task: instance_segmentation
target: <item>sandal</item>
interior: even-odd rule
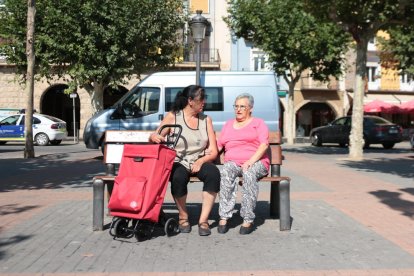
[[[198,224],[198,229],[200,237],[201,236],[207,236],[211,234],[211,232],[208,222],[202,222]]]
[[[190,224],[188,219],[179,219],[179,223],[178,228],[181,233],[190,233],[191,231],[191,224]]]

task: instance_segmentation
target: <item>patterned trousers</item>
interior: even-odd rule
[[[259,160],[252,165],[247,171],[243,171],[241,167],[230,161],[225,163],[221,169],[221,177],[219,203],[219,214],[221,219],[228,219],[232,217],[233,212],[236,200],[238,181],[238,176],[242,176],[243,178],[241,207],[240,214],[245,223],[251,223],[254,221],[255,215],[254,211],[256,206],[259,188],[258,180],[268,174],[268,171],[261,161]]]

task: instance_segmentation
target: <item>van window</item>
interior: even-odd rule
[[[136,117],[150,114],[157,113],[159,109],[160,93],[160,88],[154,87],[137,87],[137,89],[126,98],[123,102],[124,109],[127,109],[126,115],[128,115]]]
[[[204,111],[223,111],[224,109],[223,96],[223,88],[221,87],[205,87],[206,100],[204,108]],[[172,107],[173,103],[178,92],[184,90],[184,86],[183,88],[165,88],[165,109],[166,111],[170,111]]]

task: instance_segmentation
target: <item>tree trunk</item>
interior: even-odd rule
[[[367,53],[367,49],[368,39],[362,38],[357,42],[356,49],[357,53],[356,62],[356,71],[354,93],[352,115],[352,124],[351,131],[349,139],[350,140],[349,151],[349,157],[352,159],[359,160],[363,159],[363,148],[364,144],[363,131],[363,103],[365,88],[366,65]]]
[[[34,158],[35,156],[33,142],[33,125],[32,127],[33,119],[34,83],[34,67],[35,63],[34,42],[35,20],[35,15],[36,11],[35,4],[35,0],[27,0],[28,7],[27,14],[27,33],[26,44],[27,66],[26,84],[27,100],[25,112],[25,139],[24,158]]]
[[[286,139],[287,144],[291,145],[294,144],[295,134],[295,130],[296,120],[294,106],[294,90],[296,82],[292,81],[288,83],[289,87],[286,110],[285,109],[284,124],[284,134]]]
[[[90,86],[85,86],[85,88],[88,92],[91,98],[91,103],[93,110],[94,114],[104,109],[103,103],[103,99],[104,89],[107,85],[101,82],[95,81],[93,86],[89,85]]]

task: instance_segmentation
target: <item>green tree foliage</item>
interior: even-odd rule
[[[277,74],[283,76],[289,85],[288,104],[286,111],[284,127],[284,134],[289,143],[293,143],[295,132],[295,115],[293,103],[295,87],[304,72],[309,71],[311,78],[322,81],[329,81],[330,76],[340,77],[342,70],[343,53],[347,47],[349,37],[345,34],[334,24],[320,21],[305,10],[301,1],[270,0],[231,0],[229,6],[229,15],[225,20],[236,36],[241,37],[253,42],[255,47],[262,49],[268,55],[268,59]]]
[[[106,87],[119,84],[128,77],[155,69],[170,66],[174,61],[179,45],[179,30],[183,28],[186,19],[184,15],[181,0],[119,0],[115,1],[83,0],[38,0],[36,4],[37,8],[35,36],[36,70],[37,76],[50,78],[68,76],[69,86],[72,91],[79,86],[84,87],[91,96],[93,108],[97,111],[103,109],[103,92]],[[26,2],[22,0],[5,0],[5,4],[0,13],[2,23],[0,27],[0,35],[8,42],[2,47],[2,51],[6,53],[9,62],[16,64],[23,77],[26,68],[25,43]]]
[[[396,26],[388,30],[390,37],[389,39],[380,39],[381,49],[381,62],[383,62],[383,65],[387,67],[391,67],[399,69],[404,72],[414,74],[414,25],[407,25],[405,26]]]
[[[355,73],[356,71],[352,115],[352,125],[350,137],[350,152],[349,154],[351,159],[362,159],[364,142],[363,135],[363,103],[366,69],[367,49],[368,41],[374,37],[379,30],[383,30],[387,31],[391,26],[407,24],[413,20],[414,5],[414,1],[410,0],[320,0],[316,1],[308,0],[303,0],[308,11],[317,17],[328,22],[334,22],[346,32],[352,35],[356,46],[356,50]]]

